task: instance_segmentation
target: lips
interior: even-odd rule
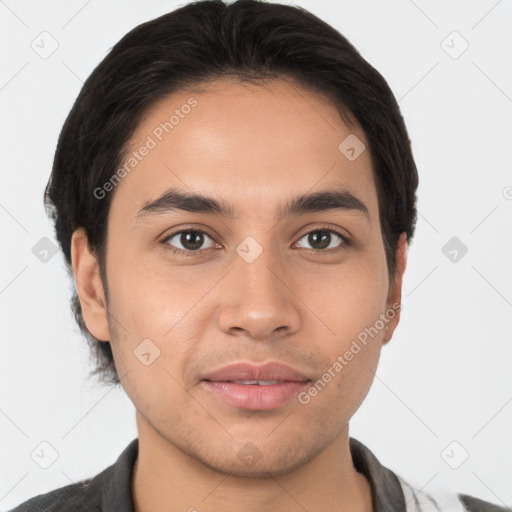
[[[215,382],[254,381],[261,383],[276,381],[281,382],[285,381],[298,382],[305,382],[310,380],[307,376],[289,366],[276,362],[271,362],[263,365],[256,365],[249,363],[240,363],[226,366],[216,371],[211,372],[205,375],[202,379]]]
[[[286,365],[274,362],[263,365],[254,365],[250,363],[241,363],[227,366],[205,375],[202,382],[203,388],[222,400],[229,405],[244,409],[257,410],[275,409],[281,406],[307,386],[312,381],[306,375]]]
[[[270,380],[266,381],[260,380],[234,380],[236,381],[231,381],[236,384],[253,385],[272,385],[280,383],[284,381],[276,380]]]

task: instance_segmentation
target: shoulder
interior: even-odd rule
[[[133,511],[133,503],[130,489],[133,466],[138,453],[138,438],[134,438],[119,456],[116,462],[93,477],[33,497],[7,512],[75,512],[79,510],[86,512],[96,512],[120,510],[127,512]]]
[[[85,510],[92,512],[100,510],[97,503],[94,503],[94,494],[90,494],[90,484],[92,479],[87,479],[74,484],[71,484],[31,498],[17,506],[8,512],[47,512]]]
[[[477,498],[469,495],[461,494],[460,493],[459,498],[462,503],[467,511],[472,512],[508,512],[512,511],[512,508],[505,508]]]
[[[438,512],[512,512],[511,508],[505,508],[469,495],[456,493],[444,488],[438,488],[433,492],[427,492],[421,489],[416,488],[402,478],[397,475],[399,481],[403,492],[406,503],[406,510],[413,512],[427,511]]]
[[[502,507],[469,495],[454,492],[440,487],[430,492],[426,492],[423,487],[419,488],[388,468],[382,465],[370,449],[357,439],[350,437],[350,448],[354,465],[357,471],[363,474],[370,483],[374,508],[377,512],[394,511],[399,510],[407,512],[512,512],[512,508]]]

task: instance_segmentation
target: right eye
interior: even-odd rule
[[[201,247],[204,243],[206,237],[213,241],[213,239],[204,231],[196,229],[182,229],[171,234],[164,239],[163,243],[171,247],[171,251],[176,254],[183,254],[188,256],[192,256],[200,252]],[[176,248],[174,244],[180,244],[181,247]],[[171,243],[173,239],[177,239],[172,243]],[[206,248],[213,248],[214,246]]]

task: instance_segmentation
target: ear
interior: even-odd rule
[[[111,338],[108,323],[108,318],[106,304],[106,298],[102,282],[100,277],[99,264],[95,256],[91,251],[89,247],[87,235],[83,228],[79,228],[72,234],[71,245],[71,257],[76,286],[81,306],[84,321],[90,333],[96,338],[103,341],[109,341]]]
[[[402,232],[399,238],[396,251],[396,270],[394,279],[390,284],[386,307],[386,315],[389,319],[386,325],[385,334],[383,341],[383,344],[387,343],[391,338],[400,320],[402,283],[407,261],[407,248],[408,250],[407,236],[405,232]]]

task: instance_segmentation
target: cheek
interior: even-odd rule
[[[322,276],[316,276],[314,284],[307,274],[302,276],[301,296],[306,304],[318,317],[324,324],[326,336],[335,344],[337,350],[342,349],[344,343],[356,338],[363,331],[374,324],[385,311],[388,288],[388,282],[384,267],[379,271],[380,264],[370,265],[354,265],[349,267],[337,269]]]
[[[176,272],[171,273],[164,265],[143,265],[135,259],[132,264],[124,261],[126,270],[120,265],[112,271],[109,281],[111,285],[111,305],[113,314],[119,315],[119,321],[125,323],[127,328],[133,335],[147,337],[162,338],[183,318],[205,292],[204,278],[191,280]]]
[[[388,284],[384,266],[381,272],[378,265],[372,268],[361,265],[358,269],[354,267],[346,271],[331,275],[325,282],[329,286],[304,288],[307,292],[308,303],[313,311],[318,312],[317,331],[322,330],[324,335],[315,337],[316,349],[320,352],[325,363],[325,370],[320,378],[319,391],[324,383],[330,390],[324,394],[323,400],[339,401],[339,407],[347,408],[347,412],[357,406],[369,390],[377,367],[383,340],[388,323],[382,320],[382,316],[386,311],[387,288]]]
[[[339,340],[335,347],[330,347],[330,353],[323,373],[319,375],[316,381],[312,382],[310,387],[298,396],[299,402],[303,404],[308,415],[322,418],[324,428],[331,423],[336,424],[338,430],[350,419],[360,406],[372,385],[380,354],[380,335],[376,335],[371,341],[362,342],[356,338]]]
[[[158,381],[162,387],[175,389],[174,396],[178,396],[180,388],[183,384],[183,370],[200,340],[201,318],[205,319],[210,318],[209,312],[205,310],[204,303],[200,301],[214,282],[207,276],[187,280],[160,267],[148,266],[136,268],[125,261],[126,267],[131,268],[131,272],[125,272],[121,265],[112,271],[109,277],[109,324],[112,337],[111,343],[119,375],[131,371],[130,376],[144,382],[144,386],[155,386]],[[158,397],[158,389],[153,389],[153,396]]]

